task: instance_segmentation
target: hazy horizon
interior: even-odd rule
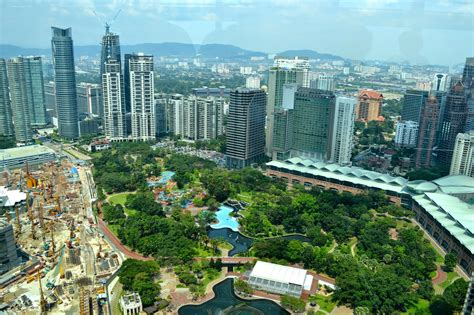
[[[1,17],[0,43],[29,48],[50,48],[51,26],[72,27],[75,45],[98,45],[104,32],[104,22],[112,19],[116,12],[121,11],[110,29],[120,35],[121,44],[156,43],[170,42],[192,44],[230,44],[244,49],[269,53],[275,53],[287,50],[308,49],[352,59],[366,60],[407,61],[413,64],[429,64],[452,65],[464,62],[465,58],[474,55],[474,0],[461,0],[453,3],[448,0],[334,0],[311,1],[283,0],[266,1],[246,0],[167,0],[163,1],[137,0],[115,0],[111,1],[91,0],[81,0],[72,2],[65,0],[5,0],[0,3]]]

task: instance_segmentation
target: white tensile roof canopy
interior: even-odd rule
[[[254,277],[284,283],[290,283],[302,286],[303,288],[307,274],[307,270],[297,268],[284,266],[276,264],[261,261],[257,261],[255,265],[250,274],[250,277]]]

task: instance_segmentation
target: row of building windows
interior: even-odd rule
[[[351,183],[351,182],[337,180],[337,179],[328,178],[321,176],[310,174],[298,175],[300,174],[292,174],[295,173],[302,173],[298,172],[291,172],[291,174],[307,178],[312,178],[320,181],[325,182],[331,183],[343,186],[357,189],[362,190],[371,190],[376,191],[381,190],[377,188],[369,187],[364,185]],[[388,195],[394,197],[400,197],[401,195],[393,191],[387,190],[383,191]],[[292,179],[292,184],[301,184],[300,180],[296,179]],[[312,183],[308,182],[304,182],[304,187],[311,187]],[[289,183],[288,177],[284,176],[280,178]],[[321,189],[326,187],[322,185],[318,185]],[[275,175],[271,177],[276,177]],[[349,190],[346,191],[350,192]]]
[[[456,247],[462,248],[461,250],[466,248],[454,237],[450,237],[450,241],[458,246],[452,244],[451,249],[447,240],[442,238],[441,234],[433,228],[432,223],[441,231],[446,235],[452,235],[448,231],[443,228],[437,221],[433,219],[429,213],[424,214],[431,219],[432,224],[428,223],[423,216],[419,213],[417,213],[416,219],[425,229],[446,252],[451,252],[456,256],[460,255],[456,249]],[[468,267],[468,263],[463,257],[459,262],[460,266],[467,272],[469,273]]]

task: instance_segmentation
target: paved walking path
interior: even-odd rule
[[[132,251],[123,245],[120,241],[110,230],[104,222],[99,216],[98,219],[98,226],[101,231],[111,243],[113,243],[114,247],[116,248],[126,256],[130,258],[136,259],[139,260],[153,260],[153,258],[151,257],[146,257],[139,254],[133,251]]]
[[[436,275],[432,280],[432,284],[434,285],[438,285],[445,281],[446,281],[447,277],[447,273],[445,271],[444,272],[440,266],[437,266]]]
[[[121,242],[109,228],[99,215],[97,217],[98,223],[98,227],[107,239],[108,241],[112,243],[114,247],[118,250],[124,255],[130,258],[140,260],[153,260],[153,257],[146,257],[139,254],[129,249],[124,245]],[[102,202],[98,201],[97,206],[102,214]]]

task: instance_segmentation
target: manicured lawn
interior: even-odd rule
[[[120,204],[123,206],[125,205],[126,199],[129,194],[132,194],[129,192],[125,192],[123,193],[119,193],[111,195],[108,197],[110,203],[119,204]]]
[[[422,313],[423,311],[428,312],[429,310],[429,301],[424,299],[419,299],[417,303],[408,309],[407,312],[403,313],[404,314],[415,314],[419,312]]]
[[[334,308],[336,306],[336,302],[334,302],[331,300],[331,296],[326,296],[318,294],[317,294],[314,296],[309,297],[310,302],[311,301],[314,301],[319,305],[321,309],[327,312],[331,312]]]
[[[250,193],[244,192],[242,193],[241,193],[237,195],[237,199],[240,200],[250,203],[252,201],[252,197]]]
[[[231,250],[234,247],[231,244],[226,241],[219,241],[219,245],[218,246],[223,249]]]
[[[129,208],[125,207],[125,203],[128,195],[133,194],[129,192],[125,192],[123,193],[119,193],[109,196],[109,199],[108,199],[111,204],[119,204],[123,206],[124,207],[124,211],[127,216],[131,216],[136,214],[137,211],[132,209],[127,209]]]
[[[447,275],[447,279],[439,285],[441,288],[445,289],[456,279],[460,277],[456,272],[448,272]]]

